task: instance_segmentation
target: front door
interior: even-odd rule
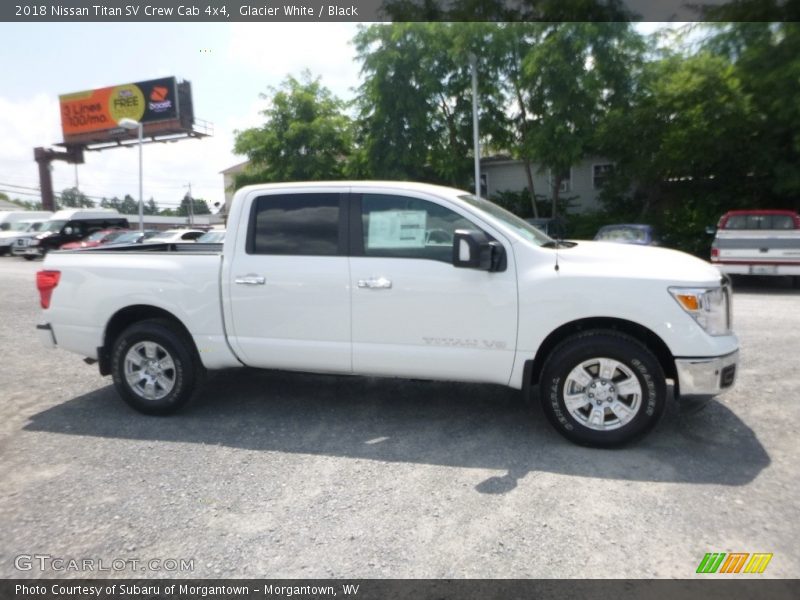
[[[504,245],[507,255],[506,270],[495,272],[453,267],[452,262],[453,232],[457,229],[488,230],[479,226],[445,201],[399,194],[377,193],[356,195],[352,204],[350,278],[352,293],[353,371],[362,374],[479,381],[507,384],[512,370],[516,344],[517,322],[517,292],[515,266],[509,242],[492,236]]]

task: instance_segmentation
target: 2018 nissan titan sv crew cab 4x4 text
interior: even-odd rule
[[[651,429],[664,411],[668,380],[674,380],[676,395],[713,396],[733,386],[738,360],[738,342],[731,330],[731,289],[716,267],[693,257],[666,249],[591,242],[557,242],[497,205],[453,188],[398,182],[339,182],[255,185],[236,192],[223,245],[151,245],[50,253],[37,277],[43,311],[39,330],[44,341],[98,361],[101,374],[111,374],[119,394],[138,411],[151,414],[173,413],[191,397],[206,370],[243,366],[274,369],[503,384],[529,392],[537,385],[545,413],[558,431],[577,444],[619,446]]]

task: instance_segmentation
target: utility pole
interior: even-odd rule
[[[472,82],[472,102],[473,124],[474,160],[475,196],[480,198],[481,194],[480,167],[480,149],[478,119],[478,86],[477,63],[477,56],[473,53],[469,53],[469,60],[471,68]]]
[[[193,222],[194,212],[194,201],[192,196],[191,187],[191,182],[187,184],[188,190],[187,194],[189,209],[189,226],[192,227],[194,226]]]

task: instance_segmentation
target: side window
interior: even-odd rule
[[[429,201],[403,196],[375,194],[364,194],[361,201],[364,252],[365,256],[428,259],[451,263],[453,236],[455,229],[478,229],[470,221],[449,209]]]
[[[257,198],[254,203],[246,252],[253,254],[329,256],[339,255],[340,239],[339,223],[340,195],[335,193],[303,193],[264,196]]]

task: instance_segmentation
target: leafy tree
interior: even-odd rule
[[[688,57],[674,55],[649,63],[642,78],[639,96],[633,108],[615,111],[604,124],[603,134],[606,153],[617,159],[617,185],[622,181],[622,190],[632,184],[641,203],[640,219],[651,209],[662,210],[679,189],[702,186],[722,192],[727,189],[733,194],[744,197],[754,150],[750,142],[751,124],[750,103],[731,64],[723,58],[702,53]]]
[[[528,44],[522,62],[521,82],[526,91],[523,100],[527,105],[519,126],[522,132],[520,151],[551,173],[552,217],[557,215],[562,174],[584,157],[597,150],[599,143],[596,132],[600,124],[611,110],[627,110],[631,104],[636,75],[641,64],[645,46],[642,39],[628,23],[559,23],[537,25],[530,31],[532,39]]]
[[[763,201],[779,205],[797,207],[800,196],[800,104],[797,100],[797,91],[800,80],[800,22],[768,23],[738,23],[721,24],[714,28],[715,35],[709,38],[707,49],[731,62],[733,73],[740,83],[741,91],[749,100],[751,113],[748,123],[748,146],[754,150],[748,154],[751,161],[747,171],[754,188],[754,196]],[[800,15],[800,2],[785,3],[783,9],[789,16],[793,4],[794,16]],[[743,2],[741,8],[755,9],[759,6],[751,2]],[[777,10],[774,1],[764,3],[763,9]]]
[[[251,183],[308,180],[338,179],[342,177],[344,161],[351,152],[351,121],[345,113],[345,105],[306,70],[299,79],[290,76],[285,80],[280,89],[270,88],[271,95],[261,97],[270,100],[270,106],[262,113],[266,118],[265,124],[261,127],[236,132],[234,151],[247,156],[250,161],[249,169],[235,177],[235,188]]]
[[[149,215],[159,215],[159,209],[157,204],[152,197],[144,204],[143,209],[143,213]]]
[[[194,215],[212,214],[205,200],[201,199],[192,199],[187,195],[182,200],[180,205],[175,212],[179,216],[189,216],[190,212],[190,206],[192,207]]]
[[[113,209],[119,211],[120,207],[120,202],[119,198],[115,197],[108,199],[104,197],[100,202],[100,208],[106,208]]]
[[[59,196],[58,203],[60,207],[67,208],[90,208],[94,207],[94,203],[76,187],[64,189]]]
[[[480,128],[483,144],[511,152],[526,163],[531,209],[538,216],[532,169],[534,161],[555,174],[552,189],[552,213],[557,213],[559,176],[596,146],[595,128],[610,108],[628,103],[644,48],[642,38],[626,23],[398,23],[390,25],[376,25],[360,30],[355,41],[365,80],[359,94],[360,169],[376,177],[420,179],[463,185],[471,175],[472,128],[469,54],[478,56]]]

